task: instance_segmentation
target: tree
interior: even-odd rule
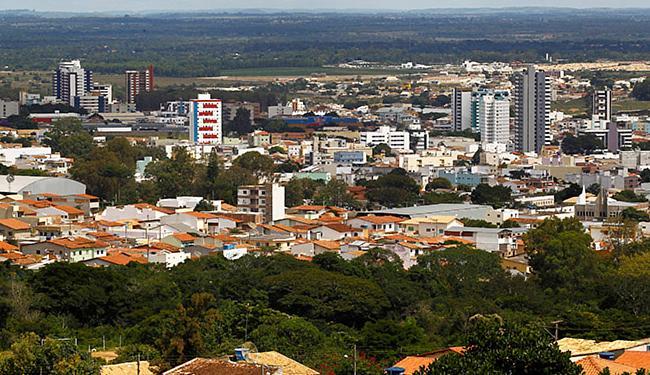
[[[426,191],[430,191],[438,189],[451,189],[452,185],[450,181],[444,178],[440,177],[432,179],[428,184],[427,184],[425,189]]]
[[[267,155],[263,155],[255,151],[250,151],[238,157],[233,161],[233,165],[250,171],[258,181],[268,181],[273,173],[275,168],[273,159]]]
[[[554,195],[555,201],[557,203],[561,203],[565,200],[570,198],[579,196],[582,191],[582,189],[579,185],[572,183],[569,186],[564,189],[559,191]]]
[[[250,117],[251,115],[250,110],[243,108],[238,108],[236,112],[235,116],[229,125],[229,130],[234,133],[238,135],[245,135],[251,133],[253,130]]]
[[[591,193],[589,194],[597,195],[601,193],[601,185],[597,183],[593,183],[588,187],[586,188],[586,192]]]
[[[370,201],[378,203],[383,206],[388,207],[397,207],[411,205],[418,199],[420,188],[416,181],[411,178],[403,168],[396,168],[389,173],[380,177],[376,180],[371,181],[366,184],[367,190],[366,195]]]
[[[634,85],[634,87],[631,93],[632,97],[638,100],[645,101],[650,101],[650,79],[646,78],[645,80]]]
[[[630,190],[623,190],[619,192],[618,192],[612,196],[612,198],[619,201],[628,202],[647,202],[646,198],[640,195],[637,195],[634,191]]]
[[[195,206],[194,211],[200,212],[205,211],[214,211],[215,209],[214,205],[213,205],[207,200],[203,199]]]
[[[502,325],[498,320],[491,321],[478,318],[470,327],[464,345],[464,351],[461,355],[457,354],[448,354],[434,361],[427,369],[415,373],[419,375],[450,374],[550,374],[577,375],[582,374],[582,368],[571,361],[569,352],[562,352],[546,331],[540,328],[530,327],[508,323]]]
[[[50,130],[45,133],[45,137],[43,143],[51,147],[53,151],[60,152],[62,156],[83,159],[87,158],[94,146],[93,140],[90,134],[84,130],[80,120],[72,118],[64,118],[55,122]]]
[[[117,154],[113,152],[107,147],[95,148],[90,152],[88,159],[83,159],[76,162],[70,170],[72,177],[76,180],[86,184],[90,193],[99,197],[103,200],[116,204],[131,203],[131,199],[123,199],[122,192],[130,186],[134,189],[135,179],[134,181],[135,163],[127,165],[122,162]],[[127,198],[132,198],[127,195]]]
[[[390,146],[384,143],[380,143],[373,148],[372,151],[373,156],[376,156],[382,154],[385,156],[393,156],[392,150]]]
[[[472,192],[471,195],[472,202],[476,204],[487,204],[497,208],[502,207],[512,202],[511,194],[512,192],[509,187],[498,185],[492,187],[483,183],[476,186]]]
[[[311,201],[314,197],[318,190],[324,186],[322,181],[304,178],[302,179],[294,178],[285,185],[285,203],[287,207],[292,207],[304,204],[306,200]],[[323,196],[319,197],[324,201],[331,201],[330,199]],[[347,194],[347,186],[344,186],[343,194]]]
[[[424,203],[430,205],[430,204],[453,203],[460,203],[464,202],[464,198],[455,193],[449,192],[425,192],[422,196]]]
[[[585,232],[581,223],[576,219],[561,219],[547,219],[537,228],[530,231],[523,237],[530,257],[530,264],[543,287],[558,290],[580,291],[589,288],[599,276],[599,261],[596,254],[591,248],[591,237]]]
[[[11,349],[8,355],[0,356],[0,375],[27,374],[38,374],[69,375],[73,374],[86,375],[91,375],[99,373],[100,367],[99,362],[91,358],[89,353],[79,351],[73,342],[56,340],[49,338],[41,338],[32,332],[24,335],[17,341],[11,345]]]
[[[601,149],[604,147],[601,139],[591,134],[585,135],[580,135],[576,137],[570,134],[565,136],[561,143],[561,148],[563,153],[571,155],[576,154],[588,154],[593,152],[594,150]]]
[[[612,289],[617,299],[623,308],[630,311],[636,318],[641,315],[650,313],[650,306],[647,302],[647,297],[650,292],[650,252],[647,252],[622,258],[619,267],[611,278],[608,277],[608,284]]]
[[[145,172],[147,176],[151,177],[156,184],[161,197],[176,197],[182,195],[190,195],[194,192],[194,188],[202,186],[201,181],[195,181],[199,167],[192,157],[188,153],[186,148],[175,148],[171,159],[165,159],[156,161],[148,165]]]
[[[632,207],[627,207],[629,208],[624,209],[621,213],[622,218],[626,220],[631,220],[637,222],[646,222],[650,221],[650,215],[646,212],[638,210]]]
[[[464,226],[470,227],[487,228],[497,228],[498,226],[481,219],[461,218],[460,220],[463,222]]]
[[[346,183],[340,180],[332,179],[324,186],[318,189],[317,193],[313,197],[313,202],[316,204],[341,207],[343,208],[354,209],[360,206],[359,202],[348,192],[348,187]]]

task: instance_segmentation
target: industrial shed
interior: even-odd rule
[[[86,190],[85,184],[67,178],[59,177],[25,176],[12,176],[13,180],[6,175],[0,175],[0,193],[7,195],[10,194],[34,194],[51,193],[61,195],[66,195],[85,194]]]

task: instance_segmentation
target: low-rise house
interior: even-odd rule
[[[420,370],[425,369],[431,364],[444,355],[461,354],[465,351],[463,347],[450,347],[431,352],[412,356],[408,356],[397,362],[393,367],[396,368],[401,368],[404,370],[403,375],[412,375]]]
[[[319,240],[342,240],[347,238],[360,237],[365,237],[365,230],[357,228],[353,228],[352,226],[343,224],[325,224],[309,230],[313,234],[309,237]]]
[[[31,226],[25,222],[18,219],[10,218],[5,219],[0,219],[0,240],[6,240],[16,242],[30,238],[32,234],[31,231]]]
[[[366,216],[356,217],[348,220],[347,224],[355,228],[386,232],[396,232],[400,222],[404,221],[404,219],[399,217],[393,216],[380,216],[370,215]]]
[[[518,247],[518,241],[528,229],[522,228],[493,228],[471,227],[453,227],[445,230],[445,235],[458,237],[471,240],[474,244],[476,248],[491,252],[497,252],[503,257],[507,257],[514,256],[519,254]]]
[[[426,237],[442,235],[444,231],[452,227],[461,227],[465,225],[454,216],[434,216],[432,217],[419,217],[406,220],[399,223],[399,227],[400,231],[408,235],[428,236]]]
[[[39,255],[55,255],[59,260],[73,263],[93,259],[107,255],[108,244],[104,242],[81,237],[72,237],[70,238],[58,238],[32,244],[28,244],[21,246],[21,250],[24,254]]]
[[[281,370],[277,368],[272,368],[268,366],[245,363],[233,362],[221,359],[195,358],[163,373],[163,375],[252,375],[283,375]]]
[[[127,265],[132,262],[143,264],[147,264],[147,259],[141,256],[126,253],[119,252],[115,253],[109,253],[109,255],[104,256],[88,260],[81,262],[88,266],[95,267],[105,267],[118,265],[123,266]]]
[[[166,268],[171,268],[176,266],[186,261],[187,260],[191,259],[191,254],[182,250],[172,251],[166,250],[162,250],[154,254],[150,254],[148,258],[149,263],[164,264]]]
[[[52,206],[41,208],[36,209],[37,216],[51,216],[58,217],[62,220],[66,222],[80,222],[84,220],[84,211],[71,206],[56,205],[52,205]]]

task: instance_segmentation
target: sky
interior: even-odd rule
[[[625,7],[650,7],[650,3],[646,0],[493,0],[403,0],[399,1],[391,0],[333,0],[323,1],[289,0],[241,0],[235,1],[227,0],[57,0],[0,0],[0,9],[32,9],[42,11],[134,11],[165,10],[178,11],[258,8],[271,9],[367,9],[372,10],[393,9],[456,8],[491,7],[521,7],[530,6],[591,8],[592,7],[610,7],[614,8]]]

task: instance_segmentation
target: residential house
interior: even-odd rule
[[[59,260],[73,263],[93,259],[107,255],[108,244],[102,241],[94,240],[82,237],[71,237],[69,238],[58,238],[32,244],[26,244],[21,246],[21,250],[24,254],[41,255],[55,255]]]
[[[404,219],[399,217],[393,216],[380,216],[370,215],[366,216],[356,217],[348,220],[347,224],[355,228],[386,232],[396,232],[400,222],[404,221]]]
[[[452,227],[461,227],[465,225],[454,216],[434,216],[430,217],[418,217],[406,220],[399,223],[400,231],[408,235],[415,235],[428,237],[442,235],[444,231]]]
[[[422,369],[426,369],[431,364],[444,355],[461,354],[465,351],[463,347],[450,347],[431,352],[412,356],[408,356],[397,362],[393,367],[396,368],[400,368],[404,369],[403,375],[412,375]]]
[[[284,375],[279,368],[255,364],[232,362],[228,360],[220,359],[195,358],[163,373],[163,375],[249,375]]]
[[[498,253],[503,257],[509,257],[518,255],[518,241],[528,229],[522,228],[493,228],[471,227],[453,227],[446,230],[444,234],[450,236],[454,236],[471,240],[477,249]]]
[[[312,235],[309,237],[319,240],[342,240],[347,238],[360,237],[365,237],[365,230],[357,228],[353,228],[352,226],[344,224],[326,224],[310,229]]]
[[[5,240],[15,242],[19,242],[22,240],[29,239],[31,236],[31,226],[25,222],[18,219],[12,218],[8,218],[6,219],[0,219],[0,240]]]
[[[82,261],[85,265],[93,267],[105,267],[118,265],[123,266],[127,265],[132,262],[138,263],[145,264],[147,263],[147,259],[141,256],[125,253],[119,252],[96,258],[84,261]]]

